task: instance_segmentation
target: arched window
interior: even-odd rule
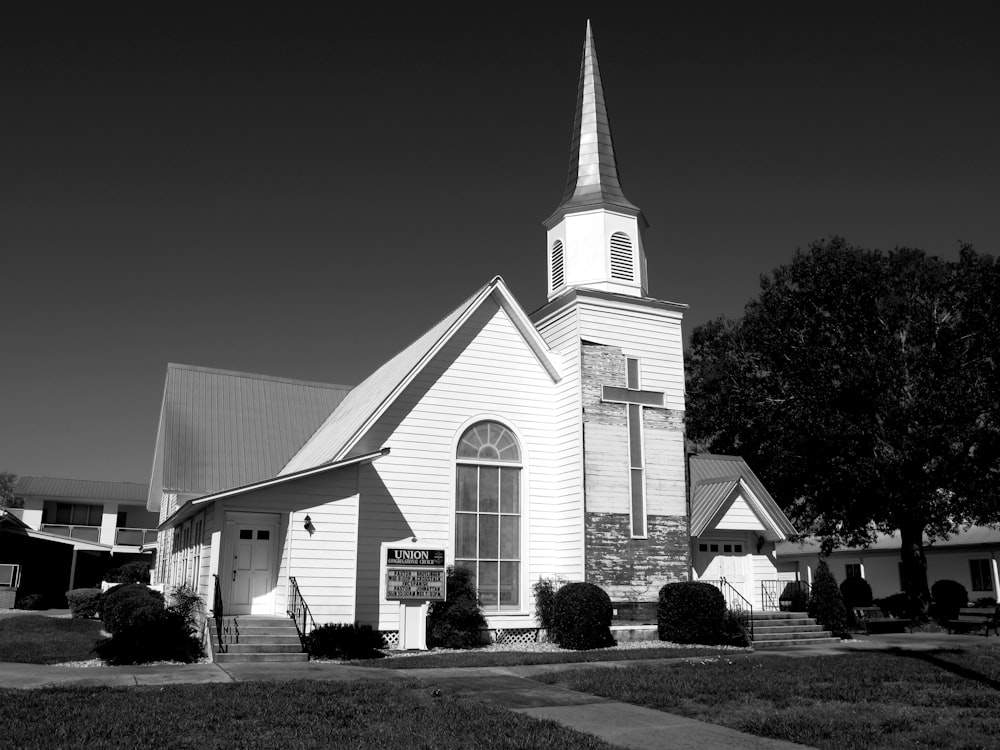
[[[553,243],[551,257],[551,290],[554,291],[563,285],[565,280],[564,269],[564,247],[562,241],[558,239]]]
[[[623,232],[616,232],[611,235],[610,246],[611,278],[620,280],[629,281],[634,281],[634,267],[632,242],[628,235]]]
[[[455,565],[468,570],[477,588],[481,605],[485,611],[520,610],[521,466],[521,452],[516,438],[509,429],[494,421],[484,421],[471,426],[462,434],[457,451]]]

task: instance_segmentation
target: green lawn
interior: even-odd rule
[[[859,653],[836,656],[798,658],[775,656],[766,658],[739,656],[659,666],[637,666],[618,670],[590,669],[547,675],[542,680],[610,698],[720,724],[754,734],[783,739],[830,750],[928,748],[968,749],[1000,747],[1000,648],[995,643],[977,648],[923,652]]]
[[[745,653],[731,650],[722,651],[718,648],[708,647],[681,648],[677,647],[654,647],[629,650],[605,650],[581,651],[565,650],[549,652],[485,651],[446,651],[394,658],[352,661],[350,665],[389,669],[456,668],[461,667],[496,667],[613,661],[625,661],[721,655],[730,656]]]
[[[80,661],[94,658],[93,647],[101,637],[102,625],[101,621],[86,619],[54,618],[40,615],[19,615],[0,619],[0,662],[43,664],[52,664],[71,661]]]
[[[0,747],[26,750],[75,747],[102,750],[148,747],[260,750],[308,748],[341,748],[381,750],[385,748],[476,748],[497,749],[532,748],[612,750],[607,743],[549,722],[532,719],[485,703],[442,692],[415,681],[378,681],[349,684],[305,681],[282,683],[251,682],[216,685],[191,685],[156,688],[88,688],[84,689],[0,690],[0,703],[4,708]]]

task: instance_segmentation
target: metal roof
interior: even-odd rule
[[[163,400],[152,484],[163,491],[199,494],[213,493],[274,477],[288,461],[344,399],[350,390],[349,386],[300,381],[255,374],[181,365],[170,363],[168,368]]]
[[[20,476],[15,483],[14,494],[20,496],[43,496],[47,498],[68,498],[94,500],[121,501],[139,503],[146,501],[148,490],[147,484],[44,477]]]
[[[930,550],[946,548],[971,547],[985,546],[1000,549],[1000,529],[983,526],[971,526],[969,529],[950,535],[948,539],[939,539],[932,542],[925,534],[923,540],[925,548]],[[868,548],[846,547],[834,550],[832,554],[843,554],[856,555],[874,552],[899,553],[900,541],[897,536],[877,532],[875,541]],[[784,542],[776,545],[776,553],[780,556],[818,555],[820,551],[820,541],[813,536],[798,542]]]
[[[795,534],[795,529],[759,479],[741,457],[710,454],[689,456],[691,515],[691,535],[697,536],[704,532],[711,520],[730,497],[740,482],[745,484],[777,527],[774,531],[784,536]]]
[[[468,318],[488,299],[493,298],[505,311],[541,364],[556,382],[561,376],[544,342],[522,308],[507,288],[501,277],[497,276],[419,338],[383,365],[353,390],[339,407],[282,470],[282,474],[296,472],[346,457],[375,421]]]
[[[568,212],[603,207],[615,208],[640,217],[642,212],[626,198],[622,190],[616,163],[609,120],[591,27],[588,19],[579,83],[566,188],[560,205],[544,224],[551,227]]]

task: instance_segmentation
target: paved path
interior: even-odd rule
[[[364,680],[406,681],[416,679],[448,691],[478,697],[532,717],[554,720],[568,727],[597,736],[614,745],[630,748],[684,750],[718,750],[735,748],[778,750],[804,747],[792,743],[753,736],[713,724],[614,701],[532,680],[537,674],[585,668],[621,668],[641,663],[661,663],[680,660],[646,660],[638,662],[609,662],[511,667],[399,670],[347,666],[331,663],[200,664],[177,666],[146,666],[79,668],[0,663],[0,688],[21,688],[160,685],[191,683],[222,683],[245,681],[323,680],[345,682]],[[805,657],[872,650],[893,651],[919,651],[980,645],[997,639],[979,636],[914,633],[873,636],[830,646],[751,654],[750,659],[769,659],[784,656]]]

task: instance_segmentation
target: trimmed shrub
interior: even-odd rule
[[[826,630],[830,631],[835,636],[843,636],[848,630],[847,615],[843,597],[835,579],[825,560],[820,560],[813,582],[809,601],[808,614],[813,618]]]
[[[443,602],[435,602],[431,605],[427,623],[427,641],[430,648],[470,649],[480,645],[487,623],[478,601],[478,596],[468,569],[451,566],[447,571],[447,599]]]
[[[540,628],[547,629],[554,638],[554,604],[557,587],[556,582],[551,579],[541,578],[532,586],[535,599],[535,615]]]
[[[608,594],[599,587],[590,583],[576,582],[564,585],[555,593],[553,605],[553,621],[558,644],[563,648],[577,650],[586,650],[614,646],[616,642],[611,634],[610,628],[613,612],[612,605]]]
[[[97,618],[102,595],[101,588],[80,588],[66,592],[66,598],[73,618]]]
[[[139,584],[122,584],[107,591],[101,598],[99,613],[106,630],[113,635],[122,632],[131,625],[133,621],[146,615],[164,610],[164,598],[162,594]]]
[[[133,583],[148,584],[150,581],[150,567],[148,563],[138,561],[134,561],[109,570],[104,574],[104,580],[110,583]]]
[[[935,582],[931,587],[931,594],[933,605],[932,615],[941,620],[948,620],[957,618],[960,608],[968,606],[968,593],[964,585],[956,581],[948,579],[943,579]]]
[[[841,594],[846,608],[863,607],[868,607],[873,606],[873,596],[871,587],[865,579],[860,577],[848,577],[840,585]]]
[[[909,597],[904,593],[897,593],[887,597],[873,600],[874,606],[879,606],[889,617],[908,618],[911,612]]]
[[[324,624],[312,630],[307,639],[306,649],[312,658],[368,659],[381,658],[385,655],[379,650],[385,647],[383,636],[369,625],[355,624]]]
[[[18,591],[15,597],[15,608],[21,610],[41,610],[47,608],[45,598],[42,594]]]
[[[724,597],[721,591],[710,583],[689,581],[666,584],[660,589],[657,613],[659,639],[680,644],[718,645],[725,641],[727,611]]]
[[[974,603],[976,607],[995,607],[997,603],[996,598],[992,597],[983,597],[976,599]]]
[[[200,643],[191,630],[190,624],[181,612],[170,609],[162,609],[162,601],[160,610],[143,607],[133,611],[133,615],[127,624],[110,638],[98,643],[94,650],[99,657],[114,665],[147,663],[158,661],[175,661],[189,663],[196,661],[203,653]]]

